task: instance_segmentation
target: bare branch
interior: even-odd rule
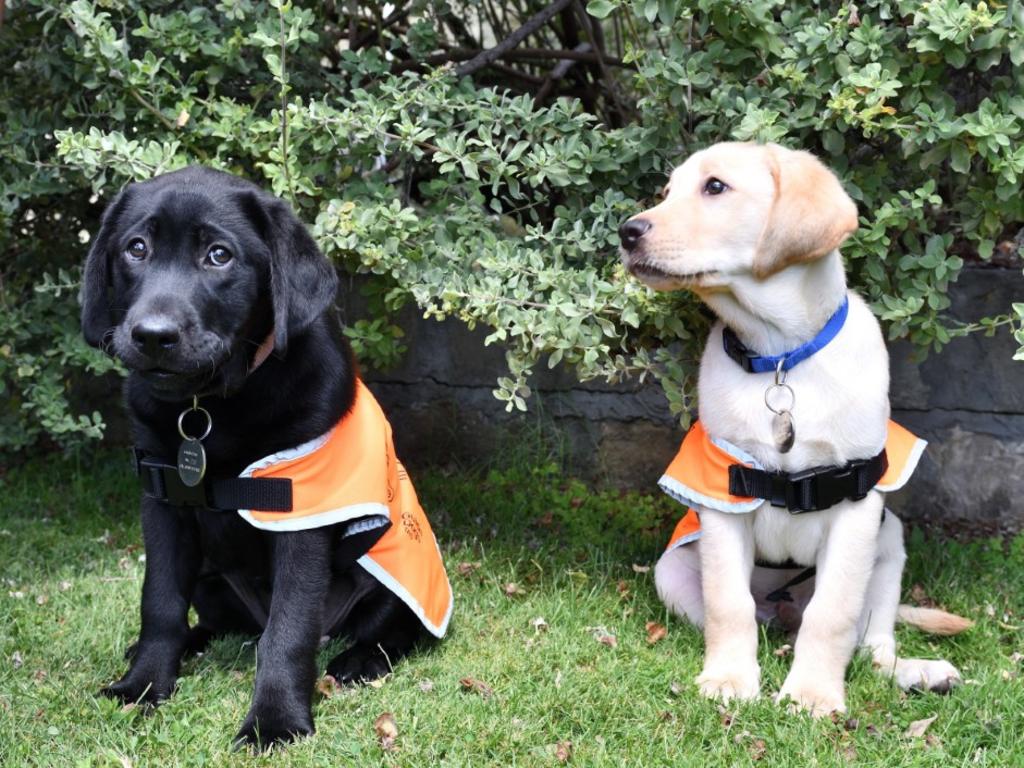
[[[558,61],[551,71],[534,97],[534,102],[537,107],[541,106],[552,90],[556,82],[564,77],[568,72],[577,62],[577,60],[564,58]],[[584,42],[577,45],[574,50],[578,52],[584,52],[589,51],[590,47],[589,43]]]
[[[483,51],[473,58],[456,68],[455,72],[457,76],[461,77],[469,75],[476,71],[485,67],[513,49],[528,36],[542,27],[554,16],[569,5],[573,0],[556,0],[547,7],[530,18],[520,27],[494,47]]]
[[[615,81],[606,65],[603,53],[604,38],[599,23],[595,23],[586,12],[580,0],[573,0],[575,9],[582,24],[584,30],[590,40],[597,58],[597,64],[611,100],[620,117],[624,115],[624,110],[619,98]]]
[[[568,60],[589,63],[597,63],[598,59],[594,51],[577,49],[572,50],[558,49],[521,48],[502,53],[498,58],[508,61],[529,61]],[[408,60],[399,62],[392,67],[392,72],[401,72],[421,66],[436,66],[450,62],[471,60],[486,52],[479,49],[454,48],[428,56],[421,60]],[[631,68],[635,68],[633,64],[628,64],[617,57],[603,56],[604,65]]]

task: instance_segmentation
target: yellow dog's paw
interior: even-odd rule
[[[706,667],[695,681],[701,693],[706,697],[719,699],[727,703],[732,699],[749,700],[757,698],[759,694],[760,676],[759,666],[755,665],[746,667],[733,666],[723,667]]]
[[[908,658],[901,658],[896,661],[895,667],[891,673],[900,687],[905,690],[931,691],[938,693],[947,693],[962,682],[961,675],[953,665],[943,660],[931,660]]]
[[[775,700],[779,703],[789,703],[793,708],[806,711],[816,718],[826,716],[834,712],[845,712],[845,699],[842,685],[836,686],[828,684],[822,681],[812,680],[795,681],[791,675],[785,682]]]

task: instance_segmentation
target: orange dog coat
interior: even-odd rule
[[[267,456],[248,466],[239,476],[258,478],[289,478],[292,482],[293,512],[272,512],[240,509],[239,514],[253,526],[269,531],[295,531],[347,522],[346,536],[391,524],[374,546],[356,562],[413,610],[425,627],[436,637],[444,637],[453,607],[453,596],[436,540],[409,477],[395,455],[391,427],[376,400],[362,382],[358,381],[353,407],[329,433],[299,446]]]
[[[719,511],[734,513],[748,513],[767,503],[764,499],[734,496],[729,493],[729,466],[737,463],[761,469],[757,461],[740,449],[723,440],[710,437],[699,421],[694,423],[685,437],[678,453],[658,483],[661,489],[674,499],[688,506],[687,512],[677,525],[666,549],[670,550],[695,540],[701,536],[699,514],[693,507],[702,506]],[[910,478],[927,443],[890,419],[885,446],[889,467],[874,488],[887,493],[901,488]]]

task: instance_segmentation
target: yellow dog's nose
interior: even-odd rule
[[[650,221],[640,218],[632,218],[623,223],[619,229],[619,235],[623,248],[630,252],[636,247],[640,240],[653,226]]]

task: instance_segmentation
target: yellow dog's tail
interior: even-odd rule
[[[898,620],[927,633],[946,636],[958,634],[974,626],[974,622],[969,619],[937,609],[919,607],[901,604],[897,614]]]

